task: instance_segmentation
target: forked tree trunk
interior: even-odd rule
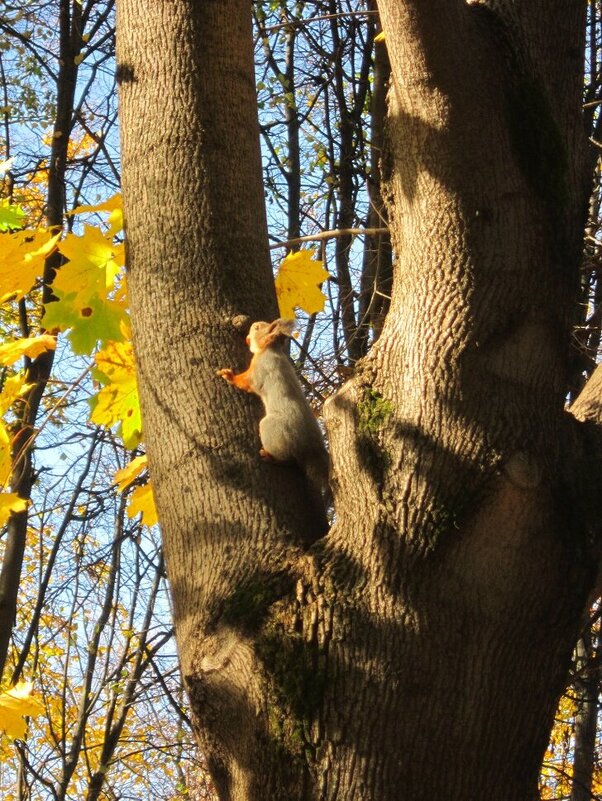
[[[254,92],[249,4],[240,0],[201,3],[119,0],[118,47],[123,139],[123,167],[132,311],[147,443],[163,532],[182,667],[198,732],[222,801],[420,801],[445,800],[529,801],[537,797],[537,774],[592,577],[594,535],[584,477],[594,475],[598,454],[563,410],[568,354],[568,322],[576,281],[586,184],[582,174],[583,141],[579,113],[585,3],[508,3],[515,16],[506,20],[479,3],[383,0],[379,5],[392,65],[388,181],[389,215],[397,256],[392,303],[382,335],[351,381],[327,404],[337,519],[329,535],[320,539],[300,478],[293,469],[263,464],[257,457],[256,404],[213,377],[216,368],[244,364],[244,350],[230,320],[241,313],[264,319],[276,313],[267,250]]]

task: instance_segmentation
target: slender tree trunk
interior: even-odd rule
[[[333,90],[338,118],[336,138],[337,152],[334,172],[337,178],[336,191],[336,211],[335,228],[345,232],[354,227],[358,168],[356,163],[360,150],[357,140],[367,92],[368,76],[373,39],[370,35],[365,43],[361,66],[356,77],[358,90],[351,99],[347,99],[349,94],[346,75],[346,42],[340,37],[340,22],[338,18],[338,4],[333,0],[329,4],[331,15],[330,25],[332,40],[334,65],[333,78]],[[362,355],[361,334],[358,328],[358,316],[356,306],[357,291],[353,284],[351,270],[352,245],[353,237],[347,233],[335,238],[335,259],[340,316],[348,359],[353,365]],[[354,31],[355,21],[350,21],[350,27]],[[345,37],[354,36],[350,31]]]
[[[367,235],[365,239],[359,306],[360,329],[359,333],[360,349],[362,355],[366,355],[371,337],[374,342],[380,335],[389,307],[392,285],[392,254],[390,234],[387,232]],[[369,209],[366,224],[368,229],[381,228],[387,225],[387,215],[381,191],[382,176],[381,165],[384,149],[384,134],[386,115],[386,93],[389,85],[390,73],[390,65],[385,42],[380,41],[375,43],[374,64],[374,73],[370,113],[371,127],[370,156],[370,174],[368,182]]]
[[[343,47],[339,37],[339,23],[337,17],[337,5],[334,0],[330,0],[331,30],[333,41],[334,73],[333,90],[338,114],[337,135],[335,140],[338,146],[336,168],[337,189],[336,194],[337,203],[336,208],[335,229],[347,230],[353,227],[354,203],[354,123],[346,96],[344,80],[344,58]],[[354,364],[360,356],[357,337],[357,324],[355,304],[355,295],[350,272],[350,254],[352,239],[351,235],[342,235],[335,238],[335,260],[341,324],[349,361]]]
[[[595,477],[592,435],[564,412],[571,303],[575,296],[584,205],[583,140],[579,111],[585,3],[531,2],[506,21],[479,3],[383,0],[379,5],[392,65],[389,123],[388,209],[398,260],[389,314],[381,336],[352,379],[326,404],[337,514],[331,533],[320,539],[299,478],[291,468],[263,464],[257,457],[256,404],[214,379],[215,368],[242,365],[245,352],[231,321],[241,314],[264,319],[275,313],[265,228],[251,49],[250,7],[241,0],[203,3],[120,0],[118,24],[125,196],[132,312],[147,445],[164,537],[179,649],[197,731],[222,801],[467,801],[532,801],[558,695],[564,683],[593,571],[599,514],[589,515],[588,476]]]
[[[295,63],[296,29],[292,24],[286,35],[286,56],[284,80],[284,88],[286,95],[285,118],[286,122],[287,140],[286,180],[288,185],[287,200],[287,239],[293,239],[301,236],[301,173],[300,150],[300,121],[297,107],[295,78],[296,74]],[[299,245],[291,247],[293,251],[298,250]]]
[[[59,11],[59,34],[60,48],[57,81],[57,104],[50,158],[46,214],[48,227],[56,231],[62,228],[65,209],[65,178],[68,145],[73,121],[73,109],[78,67],[75,57],[79,52],[82,44],[81,5],[70,0],[61,0]],[[32,460],[35,443],[35,425],[42,397],[52,370],[54,351],[49,349],[26,365],[26,381],[31,387],[23,399],[13,431],[11,491],[29,501],[35,477]],[[8,523],[6,542],[0,574],[0,678],[4,670],[16,613],[17,600],[27,533],[28,511],[12,514]],[[44,271],[42,301],[46,303],[53,299],[51,285],[61,260],[60,254],[56,252],[47,258]],[[21,308],[22,337],[31,336],[24,301]]]
[[[592,639],[592,631],[589,627],[576,645],[576,677],[574,686],[577,703],[577,711],[575,719],[575,739],[572,786],[570,801],[592,801],[592,782],[596,757],[596,735],[599,704],[600,674],[599,666],[596,662]]]

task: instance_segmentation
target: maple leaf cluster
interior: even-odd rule
[[[120,194],[96,206],[79,206],[72,214],[108,212],[108,227],[85,224],[81,235],[68,233],[61,242],[61,233],[54,234],[43,228],[36,230],[16,230],[25,216],[16,207],[4,201],[0,203],[0,224],[4,246],[0,259],[0,303],[24,298],[41,282],[46,258],[54,251],[59,251],[63,261],[52,284],[53,300],[46,304],[41,322],[43,332],[37,336],[17,339],[0,345],[0,366],[9,367],[22,358],[33,360],[46,351],[56,349],[57,334],[64,333],[74,353],[90,355],[94,361],[92,376],[99,390],[90,399],[90,422],[116,429],[127,448],[136,448],[141,440],[142,429],[134,360],[131,342],[124,274],[124,244],[116,240],[123,226]],[[128,513],[132,517],[142,512],[144,524],[154,525],[156,521],[151,485],[148,483],[133,490],[128,499]],[[22,371],[7,379],[0,394],[0,414],[5,416],[19,399],[25,403],[29,388]],[[14,456],[9,423],[0,418],[0,487],[7,488]],[[26,510],[26,502],[13,493],[0,491],[0,524],[5,524],[12,513]]]

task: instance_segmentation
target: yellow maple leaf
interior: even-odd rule
[[[106,211],[110,212],[109,217],[109,232],[112,236],[123,228],[122,198],[120,193],[117,193],[101,203],[94,205],[86,205],[80,206],[70,212],[70,214],[91,213],[102,212]]]
[[[4,415],[12,406],[18,398],[25,394],[34,385],[26,383],[25,374],[21,372],[9,377],[5,380],[0,397],[0,415]]]
[[[149,527],[157,524],[158,519],[151,482],[149,481],[145,484],[135,488],[130,497],[127,512],[128,517],[132,518],[141,512],[142,516],[142,523]]]
[[[109,221],[109,229],[108,234],[114,235],[118,233],[122,230],[124,226],[123,211],[121,207],[120,207],[113,210],[110,214],[108,219]]]
[[[93,373],[94,378],[104,385],[94,400],[91,421],[109,427],[119,423],[121,427],[121,435],[127,447],[132,448],[139,443],[141,435],[141,419],[132,343],[111,341],[95,355],[96,368]]]
[[[135,458],[125,467],[117,471],[114,476],[113,484],[117,486],[117,490],[121,493],[147,468],[147,456],[144,454]]]
[[[37,716],[43,714],[45,709],[42,703],[37,699],[31,696],[33,686],[31,682],[20,682],[12,688],[0,694],[0,731],[4,733],[11,739],[24,739],[27,727],[25,717]]]
[[[128,517],[132,518],[141,513],[142,517],[142,524],[150,527],[156,525],[158,520],[151,481],[147,480],[146,484],[135,487],[128,500],[127,513]],[[147,456],[144,454],[135,458],[124,468],[115,473],[114,482],[119,492],[123,492],[147,467]]]
[[[0,493],[0,526],[4,526],[8,521],[12,513],[15,512],[15,513],[25,511],[29,501],[19,497],[16,493]]]
[[[275,280],[275,285],[279,308],[281,317],[288,319],[295,317],[294,308],[299,307],[309,314],[319,312],[323,310],[326,298],[318,285],[323,283],[329,276],[328,272],[322,267],[323,261],[312,259],[314,250],[301,250],[294,253],[289,253],[282,262]]]
[[[26,356],[34,359],[40,354],[48,350],[54,350],[56,347],[56,338],[48,334],[44,334],[34,337],[23,338],[0,345],[0,365],[5,366],[11,365],[21,357]]]
[[[106,200],[98,204],[90,205],[82,205],[69,212],[69,214],[74,215],[86,212],[90,213],[104,211],[113,211],[122,207],[121,193],[117,193]]]
[[[106,297],[108,290],[114,288],[115,278],[123,267],[125,257],[123,244],[113,244],[111,236],[105,235],[96,226],[84,225],[84,235],[68,234],[60,244],[59,250],[68,260],[57,273],[53,286],[65,295],[72,295],[71,304],[76,308],[86,307],[92,297]]]
[[[0,487],[5,487],[10,478],[12,470],[12,454],[11,441],[6,424],[0,419]]]
[[[38,278],[43,273],[45,258],[55,249],[60,237],[60,233],[53,236],[44,228],[34,232],[26,230],[2,234],[2,249],[0,257],[0,304],[12,298],[20,299],[28,293]]]

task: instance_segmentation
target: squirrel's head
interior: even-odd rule
[[[285,338],[291,336],[296,322],[279,318],[271,323],[260,321],[253,323],[246,338],[246,342],[250,349],[251,353],[255,354],[268,347],[278,344],[282,344]]]

